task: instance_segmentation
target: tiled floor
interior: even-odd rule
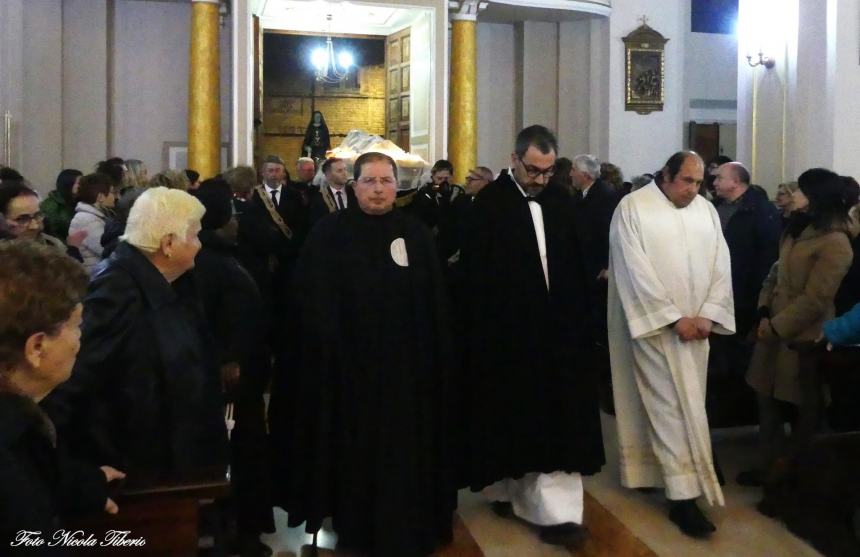
[[[648,495],[622,488],[618,481],[614,419],[604,415],[604,433],[608,463],[601,473],[585,480],[586,490],[593,499],[586,504],[586,523],[593,537],[578,555],[585,557],[647,557],[654,554],[664,557],[820,557],[819,553],[792,535],[781,525],[757,513],[754,507],[758,497],[757,490],[741,487],[733,482],[737,472],[750,466],[755,460],[755,432],[750,429],[722,431],[715,436],[715,445],[729,483],[725,487],[726,507],[706,508],[706,512],[717,525],[718,531],[709,541],[695,541],[686,537],[667,519],[662,494]],[[444,557],[470,557],[476,554],[472,538],[485,557],[562,557],[572,555],[571,551],[541,543],[533,529],[524,523],[503,519],[494,515],[480,495],[463,490],[460,494],[458,513],[470,535],[444,553]],[[275,550],[276,557],[300,557],[302,546],[310,543],[311,537],[299,530],[282,527],[278,532],[263,539]],[[333,548],[337,537],[327,529],[318,538],[319,547]],[[279,510],[275,520],[282,526],[287,522]],[[334,554],[321,551],[321,557]]]

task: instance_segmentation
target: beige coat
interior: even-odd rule
[[[757,342],[747,375],[747,382],[759,393],[793,403],[801,403],[802,395],[798,380],[798,353],[788,347],[789,343],[799,341],[814,341],[820,336],[824,321],[834,316],[834,297],[854,258],[849,237],[856,235],[856,228],[843,226],[823,233],[809,225],[796,239],[784,234],[781,242],[779,260],[772,268],[761,290],[758,306],[770,308],[772,325],[778,336],[771,335]]]

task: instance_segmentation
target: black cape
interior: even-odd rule
[[[517,478],[529,472],[548,473],[556,471],[590,474],[597,472],[605,461],[601,432],[596,381],[588,361],[589,323],[587,287],[583,282],[582,259],[573,224],[571,197],[559,186],[547,186],[537,199],[542,208],[547,248],[549,291],[546,285],[528,202],[506,172],[479,193],[469,212],[468,230],[461,253],[466,295],[463,305],[466,334],[464,382],[466,433],[465,482],[476,490],[507,477]]]
[[[283,482],[278,491],[279,504],[289,512],[289,525],[296,526],[307,520],[306,531],[315,532],[325,517],[332,515],[340,546],[376,556],[406,557],[426,555],[451,539],[452,512],[456,504],[456,489],[449,458],[449,418],[451,361],[446,314],[447,301],[432,237],[424,225],[396,209],[383,216],[369,216],[354,206],[323,218],[312,231],[297,265],[294,292],[302,294],[296,305],[302,333],[301,354],[294,355],[297,366],[275,378],[269,416],[276,465],[275,478]],[[399,266],[392,257],[392,241],[404,238],[409,266]]]

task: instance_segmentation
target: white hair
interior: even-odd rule
[[[589,175],[592,179],[596,179],[600,177],[600,162],[598,158],[593,155],[587,154],[583,154],[575,157],[572,162],[573,167]]]
[[[316,165],[315,160],[309,157],[302,157],[297,160],[296,167],[306,163],[310,163]]]
[[[196,198],[181,190],[162,187],[149,188],[139,196],[130,210],[124,234],[121,239],[143,251],[153,253],[160,249],[162,238],[171,234],[182,240],[185,239],[192,224],[200,221],[205,212],[205,208]]]

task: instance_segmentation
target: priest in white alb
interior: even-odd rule
[[[662,170],[659,186],[655,181],[623,198],[614,214],[610,231],[610,268],[608,322],[613,385],[619,439],[621,480],[625,488],[663,487],[670,504],[669,516],[686,535],[704,538],[716,529],[695,502],[702,494],[710,504],[724,504],[723,496],[715,473],[705,403],[709,334],[732,334],[735,329],[729,253],[715,208],[698,193],[704,174],[703,160],[694,152],[678,152],[669,159]]]

